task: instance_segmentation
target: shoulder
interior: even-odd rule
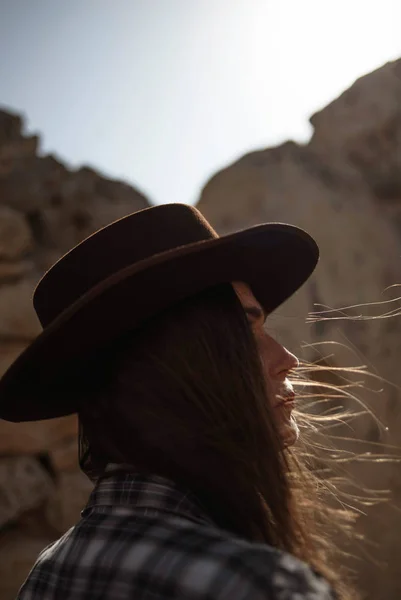
[[[203,551],[195,552],[189,557],[187,566],[181,577],[180,584],[184,592],[183,597],[213,598],[215,600],[291,600],[298,598],[304,600],[335,600],[331,588],[325,580],[313,572],[309,566],[291,555],[262,544],[256,544],[235,538],[231,538],[227,533],[204,530],[201,535],[204,544]]]
[[[145,592],[155,598],[174,598],[178,600],[292,600],[298,597],[303,600],[333,600],[328,585],[314,574],[308,566],[289,555],[262,544],[255,544],[235,538],[211,525],[177,517],[159,518],[150,515],[118,517],[99,514],[93,514],[67,533],[57,542],[43,551],[19,598],[43,598],[43,591],[57,588],[58,598],[65,598],[71,593],[78,599],[110,598],[114,600],[125,599]]]

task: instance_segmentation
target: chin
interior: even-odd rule
[[[299,437],[299,429],[295,420],[292,415],[288,421],[288,422],[282,424],[280,428],[280,434],[282,439],[283,447],[286,448],[291,446],[295,444]]]

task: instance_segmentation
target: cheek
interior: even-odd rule
[[[257,346],[261,362],[263,371],[266,381],[270,381],[271,375],[272,365],[272,361],[273,355],[271,346],[268,340],[265,335],[259,334],[261,335],[255,336]]]
[[[261,363],[262,374],[264,379],[266,391],[267,398],[270,405],[273,406],[275,405],[275,397],[276,395],[274,382],[271,376],[271,366],[269,353],[265,345],[262,340],[258,345],[259,355]]]

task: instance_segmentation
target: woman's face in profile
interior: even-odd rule
[[[249,286],[242,282],[234,282],[233,286],[243,306],[253,332],[261,360],[267,388],[270,392],[269,398],[277,415],[277,422],[284,446],[290,446],[298,440],[299,430],[293,415],[293,411],[295,403],[295,394],[288,377],[289,373],[299,365],[298,359],[283,346],[267,333],[265,326],[266,316],[262,307],[253,294]]]

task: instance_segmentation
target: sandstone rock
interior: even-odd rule
[[[48,473],[34,457],[19,457],[17,458],[4,458],[0,459],[0,528],[7,523],[16,519],[23,513],[43,503],[53,490],[53,483]]]
[[[6,206],[0,206],[0,260],[15,260],[23,256],[32,250],[32,238],[30,229],[23,215],[20,213]]]
[[[0,177],[3,177],[11,173],[19,162],[21,157],[28,158],[34,157],[38,149],[38,145],[39,139],[35,136],[28,138],[24,138],[4,144],[0,145]]]
[[[6,372],[6,371],[26,347],[26,343],[22,342],[12,342],[8,342],[0,345],[0,376]],[[0,422],[0,432],[1,430],[1,420]],[[0,439],[0,448],[2,444]]]
[[[75,434],[74,436],[54,445],[50,450],[50,457],[52,465],[57,472],[66,471],[76,471],[78,468],[78,448],[77,435]]]
[[[401,59],[388,63],[375,71],[360,78],[338,98],[311,117],[310,121],[314,129],[311,144],[321,149],[332,150],[336,149],[342,152],[347,148],[348,142],[354,140],[359,142],[360,149],[362,150],[361,142],[370,134],[378,139],[385,129],[388,122],[399,117],[401,93]]]
[[[42,550],[55,540],[54,538],[44,534],[40,536],[33,535],[24,531],[23,527],[9,529],[0,536],[0,596],[1,600],[15,600],[19,590],[29,573],[38,556]]]
[[[19,261],[0,261],[0,285],[6,283],[14,283],[18,281],[25,276],[30,277],[33,272],[34,272],[35,268],[33,261],[27,260],[21,260]]]
[[[13,423],[0,420],[0,455],[7,455],[11,456],[20,455],[36,455],[46,453],[50,454],[54,449],[56,453],[61,452],[60,448],[70,443],[71,439],[77,439],[78,429],[77,419],[75,415],[44,421],[31,422],[25,423]],[[62,461],[60,454],[55,461],[55,466]]]
[[[399,201],[401,197],[401,117],[400,109],[401,97],[401,59],[386,64],[381,68],[357,80],[354,85],[326,107],[310,119],[315,131],[309,145],[331,162],[338,161],[343,169],[346,164],[353,167],[359,174],[380,206],[380,212],[395,220],[399,235],[401,231],[401,209]]]
[[[41,326],[32,305],[32,297],[36,282],[27,279],[17,283],[3,286],[0,287],[0,339],[20,341],[29,341],[34,339],[42,330]]]
[[[45,516],[48,523],[58,532],[62,533],[72,526],[79,520],[81,511],[83,510],[93,489],[93,485],[81,471],[75,470],[76,471],[61,473],[58,479],[58,484],[53,493],[49,498],[46,507]]]
[[[22,119],[19,115],[15,114],[2,110],[0,110],[0,145],[12,141],[19,140],[22,136],[21,132],[22,128]]]

